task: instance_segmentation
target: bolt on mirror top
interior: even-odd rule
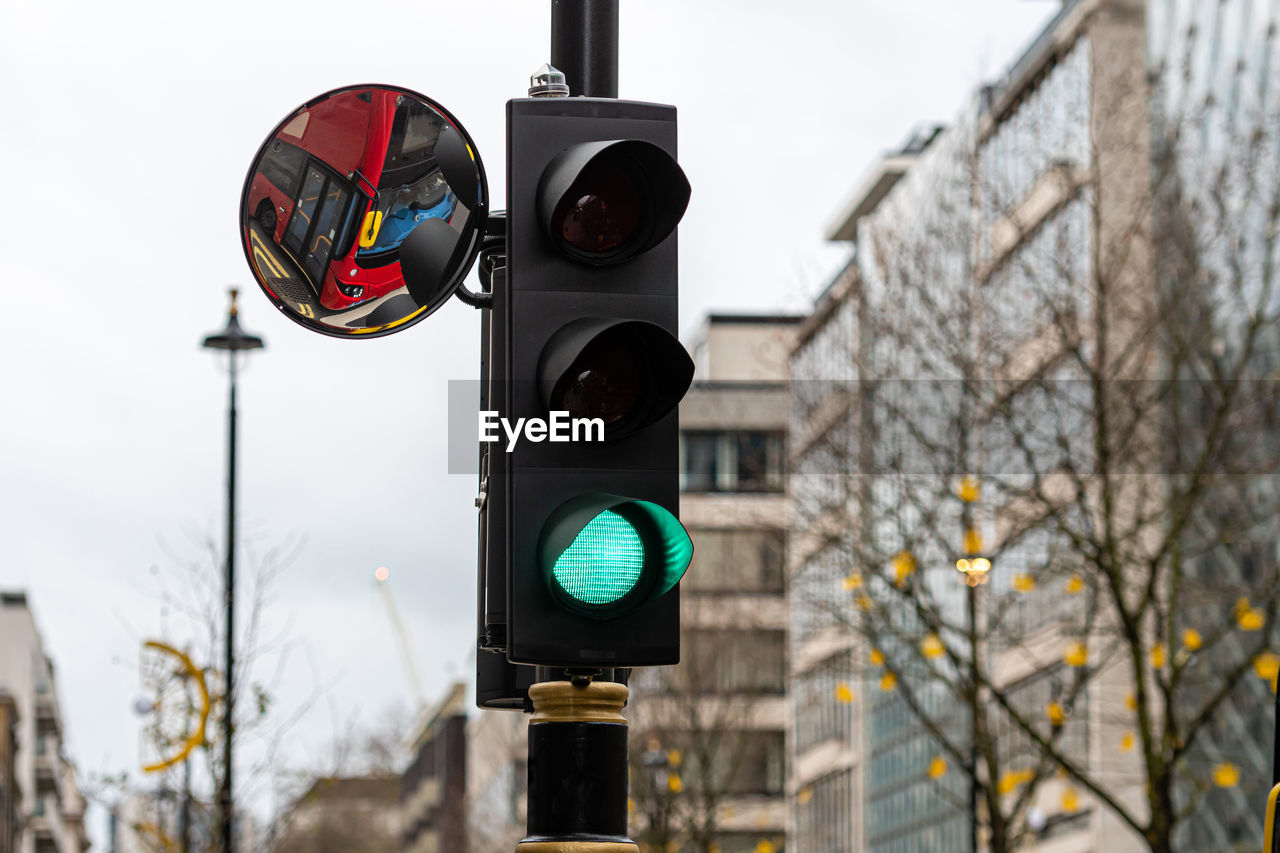
[[[282,312],[308,329],[339,337],[375,337],[406,328],[437,310],[458,289],[479,253],[488,210],[488,190],[483,166],[470,135],[443,107],[422,95],[397,87],[366,85],[333,90],[308,101],[279,123],[261,146],[245,179],[240,212],[242,239],[249,266],[262,289]]]

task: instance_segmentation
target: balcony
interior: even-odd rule
[[[59,807],[61,803],[62,794],[59,782],[59,759],[56,753],[51,751],[37,754],[35,762],[35,791],[38,798],[43,798],[47,795],[51,795]]]
[[[60,736],[60,714],[55,695],[47,685],[42,689],[38,684],[36,699],[36,723],[38,736],[45,736],[49,735]]]
[[[26,820],[26,826],[30,831],[34,841],[34,853],[58,853],[58,847],[53,822],[47,814],[36,812],[28,816]]]

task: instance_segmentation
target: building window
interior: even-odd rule
[[[826,776],[802,788],[798,793],[796,849],[816,853],[845,853],[854,849],[854,840],[852,811],[854,799],[858,794],[852,770],[844,770]]]
[[[769,849],[784,853],[784,839],[780,833],[775,833],[765,829],[761,829],[757,831],[745,831],[741,830],[717,833],[715,843],[720,853],[757,853],[762,847],[761,842],[767,842],[772,845]],[[696,849],[691,845],[685,848],[690,851]]]
[[[785,689],[786,660],[784,631],[751,630],[696,630],[688,632],[684,641],[685,648],[717,650],[703,660],[687,659],[681,668],[697,692],[725,694],[782,694]]]
[[[728,770],[727,793],[741,795],[778,795],[783,793],[785,784],[785,751],[784,736],[782,732],[751,732],[742,734],[733,746],[732,765]]]
[[[690,431],[681,434],[681,489],[688,492],[781,492],[784,487],[784,442],[782,432],[756,431],[732,431],[726,432]]]
[[[731,592],[782,593],[784,581],[784,536],[782,531],[749,529],[695,529],[689,530],[695,545],[694,561],[684,581],[684,589],[697,592]]]
[[[801,754],[824,742],[835,741],[842,746],[853,746],[854,725],[853,703],[836,700],[837,692],[842,685],[853,691],[854,670],[850,652],[840,652],[826,659],[809,670],[796,676],[793,697],[795,713],[795,738],[797,754]]]

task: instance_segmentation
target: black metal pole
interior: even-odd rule
[[[228,427],[227,525],[225,571],[224,714],[222,722],[223,733],[223,772],[219,796],[221,853],[233,853],[233,749],[235,586],[235,572],[236,442],[237,425],[236,396],[236,352],[232,349],[229,353],[230,363],[229,418]]]
[[[638,846],[627,837],[628,768],[627,763],[627,722],[621,713],[629,693],[624,685],[604,682],[553,681],[537,683],[528,689],[534,711],[528,729],[528,776],[527,835],[517,847],[518,853],[638,853]]]
[[[238,289],[233,287],[229,290],[231,301],[226,329],[220,332],[206,336],[202,345],[207,348],[228,351],[229,367],[227,513],[225,568],[225,626],[224,697],[222,727],[223,751],[223,768],[218,797],[221,853],[233,853],[233,761],[235,665],[234,648],[235,626],[235,567],[236,455],[237,419],[236,404],[237,352],[263,348],[265,344],[261,337],[244,332],[239,323],[236,301]]]
[[[979,706],[977,690],[979,669],[976,628],[977,617],[976,587],[967,586],[967,630],[971,647],[970,672],[973,694],[970,710],[971,714],[969,756],[969,847],[971,853],[978,853],[978,759],[978,720]]]
[[[180,849],[181,853],[190,853],[191,760],[190,754],[183,761],[183,785],[179,816]],[[190,693],[190,678],[184,678],[185,717],[187,725],[186,731],[191,731],[190,726],[193,713],[193,705]]]
[[[571,96],[618,98],[618,0],[552,0],[551,31],[551,64],[565,75]]]
[[[1280,783],[1280,693],[1278,693],[1275,708],[1274,735],[1273,740],[1273,772],[1272,781],[1273,787]]]
[[[189,757],[188,760],[184,760],[184,774],[182,800],[180,808],[180,845],[181,853],[190,853],[190,821],[191,787],[190,782],[191,768]]]

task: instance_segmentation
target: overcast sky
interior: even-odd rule
[[[471,668],[475,604],[474,481],[445,471],[446,382],[477,377],[479,313],[456,301],[402,334],[374,340],[336,340],[312,334],[277,314],[253,283],[238,241],[237,209],[245,171],[267,132],[298,104],[330,88],[357,83],[390,83],[423,92],[447,106],[476,139],[494,198],[504,198],[504,101],[524,95],[529,75],[550,56],[547,0],[429,0],[400,4],[229,0],[212,4],[14,0],[0,5],[0,148],[8,189],[0,217],[4,261],[0,290],[0,589],[25,589],[56,665],[70,754],[84,773],[137,771],[139,722],[132,712],[139,644],[149,636],[186,642],[183,620],[160,612],[159,589],[182,586],[176,558],[200,559],[199,537],[221,539],[225,478],[226,374],[199,340],[225,323],[227,286],[242,285],[242,322],[268,342],[241,376],[240,513],[245,540],[258,551],[305,536],[302,553],[277,582],[267,620],[298,648],[276,690],[282,707],[293,707],[319,687],[325,698],[291,731],[284,758],[299,765],[333,734],[333,720],[373,719],[394,703],[410,704],[410,689],[371,573],[386,564],[429,699]],[[620,95],[678,106],[681,159],[694,191],[681,231],[681,327],[687,339],[707,311],[804,310],[844,254],[821,241],[826,225],[880,153],[899,144],[917,123],[953,117],[966,94],[1007,67],[1058,4],[1052,0],[622,0]]]

